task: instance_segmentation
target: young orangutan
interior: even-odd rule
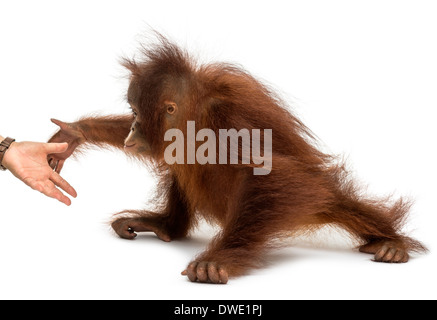
[[[159,43],[143,50],[144,60],[138,61],[125,59],[122,64],[132,73],[127,98],[132,110],[132,114],[114,116],[86,117],[72,123],[51,120],[61,128],[48,142],[69,142],[69,148],[65,153],[49,155],[49,163],[59,173],[66,159],[80,146],[92,145],[116,147],[142,160],[152,162],[160,177],[159,194],[156,211],[127,210],[115,215],[112,226],[119,237],[133,240],[138,232],[152,231],[165,242],[186,237],[200,217],[221,227],[221,231],[211,242],[206,250],[192,261],[183,272],[192,281],[219,283],[227,283],[228,278],[242,275],[252,268],[261,267],[266,250],[280,238],[292,236],[302,230],[313,230],[325,224],[335,225],[346,230],[360,242],[360,252],[374,254],[374,261],[396,263],[407,262],[411,251],[426,251],[425,247],[419,242],[403,234],[401,230],[410,205],[401,199],[391,205],[385,201],[363,197],[343,166],[335,163],[334,158],[317,150],[312,143],[313,138],[309,130],[287,110],[287,106],[271,90],[245,71],[234,65],[221,63],[197,65],[186,52],[162,36],[158,35]],[[187,163],[188,153],[170,164],[163,155],[173,142],[164,136],[169,129],[178,129],[185,137],[181,144],[196,149],[201,140],[188,141],[187,126],[188,121],[194,121],[197,130],[207,129],[219,136],[220,129],[272,130],[272,166],[266,174],[255,175],[253,169],[258,166],[252,153],[249,164],[239,157],[238,164],[219,164],[218,152],[209,154],[207,164]],[[260,145],[264,146],[265,138],[260,134]],[[237,151],[244,149],[240,140]]]

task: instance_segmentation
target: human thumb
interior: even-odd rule
[[[46,150],[47,154],[57,153],[61,153],[66,151],[68,148],[68,143],[64,142],[66,143],[46,143]]]

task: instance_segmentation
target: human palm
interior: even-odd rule
[[[73,197],[78,196],[73,187],[48,165],[47,160],[48,154],[56,154],[66,152],[69,146],[65,143],[49,143],[27,142],[14,142],[9,148],[5,155],[3,162],[4,166],[9,169],[11,173],[33,189],[38,191],[48,196],[56,199],[68,205],[71,205],[71,200],[60,191],[57,187],[63,190]]]

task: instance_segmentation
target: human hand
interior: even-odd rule
[[[47,164],[47,156],[50,154],[56,154],[65,152],[68,148],[68,143],[49,143],[27,142],[13,142],[5,154],[2,163],[4,167],[11,171],[11,173],[33,189],[39,191],[47,196],[58,200],[68,206],[71,205],[71,200],[60,191],[57,187],[63,190],[71,196],[76,198],[77,194],[74,188]]]

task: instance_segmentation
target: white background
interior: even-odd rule
[[[344,154],[357,178],[369,186],[369,193],[403,195],[416,199],[407,230],[431,249],[428,255],[415,255],[409,264],[395,265],[373,263],[370,256],[349,249],[350,243],[335,233],[324,233],[311,241],[294,241],[295,246],[271,253],[269,266],[221,286],[191,283],[180,274],[192,257],[206,246],[213,230],[205,225],[195,232],[190,240],[165,243],[150,235],[139,236],[135,241],[122,240],[114,235],[106,223],[112,214],[121,210],[142,208],[153,191],[154,181],[146,169],[127,160],[121,152],[93,151],[66,163],[62,174],[78,191],[79,196],[67,207],[28,188],[9,173],[0,173],[0,299],[375,299],[436,298],[436,176],[437,40],[437,4],[433,1],[221,1],[197,1],[26,1],[2,2],[0,12],[0,134],[21,140],[46,141],[57,128],[48,120],[53,117],[72,122],[81,115],[97,112],[108,114],[128,112],[124,97],[127,86],[126,72],[117,63],[121,56],[131,57],[151,27],[168,35],[204,61],[227,61],[240,63],[253,74],[277,88],[301,118],[323,142],[324,150],[337,154]]]

